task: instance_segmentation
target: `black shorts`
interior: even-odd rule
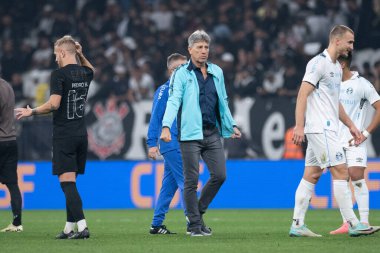
[[[17,168],[18,156],[17,141],[15,140],[11,140],[13,141],[8,141],[0,142],[0,182],[5,184],[8,183],[17,183]]]
[[[59,175],[68,172],[75,172],[78,174],[84,174],[85,170],[85,166],[87,157],[87,149],[88,145],[87,136],[79,136],[77,137],[66,138],[58,139],[53,139],[53,157],[52,161],[53,165],[53,175]]]

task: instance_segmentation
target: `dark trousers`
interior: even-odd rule
[[[210,130],[204,130],[204,139],[202,140],[180,142],[183,161],[184,183],[184,199],[187,211],[187,215],[190,222],[189,227],[191,230],[201,227],[201,217],[206,211],[209,205],[219,190],[226,178],[226,163],[223,149],[219,133],[217,128]],[[197,188],[199,176],[199,164],[200,158],[201,156],[207,166],[210,174],[210,178],[203,188],[198,202],[197,193]]]

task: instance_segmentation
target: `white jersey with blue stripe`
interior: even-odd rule
[[[356,72],[352,72],[352,77],[348,80],[342,82],[341,86],[340,97],[340,101],[346,112],[357,128],[361,131],[365,129],[364,123],[367,115],[368,107],[373,104],[380,99],[380,97],[374,87],[369,81],[362,77]],[[352,139],[352,135],[350,133],[348,128],[341,122],[339,124],[339,136],[342,143],[344,147],[348,147],[348,142]]]
[[[304,133],[322,133],[326,130],[338,132],[339,116],[339,95],[342,76],[342,70],[339,61],[333,62],[327,50],[324,51],[310,60],[307,65],[303,81],[312,84],[315,88],[313,92],[307,97],[306,119]]]

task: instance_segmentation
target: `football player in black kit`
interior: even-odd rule
[[[79,173],[84,175],[88,144],[84,110],[89,86],[94,74],[94,68],[83,54],[81,45],[70,36],[66,35],[55,42],[54,51],[59,68],[52,72],[50,84],[51,88],[49,100],[42,105],[35,108],[19,108],[15,109],[17,119],[34,115],[45,114],[53,112],[53,175],[58,175],[59,180],[66,199],[66,206],[67,220],[63,231],[55,237],[58,239],[88,239],[90,235],[83,212],[82,201],[76,186],[76,178]],[[75,231],[75,225],[77,225],[77,231]]]

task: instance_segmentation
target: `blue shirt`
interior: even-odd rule
[[[170,129],[171,135],[172,140],[168,143],[161,140],[159,140],[162,128],[162,122],[166,107],[169,95],[169,80],[166,83],[162,85],[156,90],[153,101],[152,110],[148,131],[147,137],[147,144],[149,148],[158,146],[161,154],[172,150],[179,149],[179,144],[177,138],[178,133],[177,128],[177,123],[175,119]]]
[[[202,119],[203,127],[215,127],[217,107],[218,101],[218,97],[215,85],[212,74],[207,72],[207,76],[205,80],[204,78],[201,69],[197,67],[191,61],[188,68],[191,72],[192,69],[196,75],[198,83],[199,89],[199,102],[202,115]]]

